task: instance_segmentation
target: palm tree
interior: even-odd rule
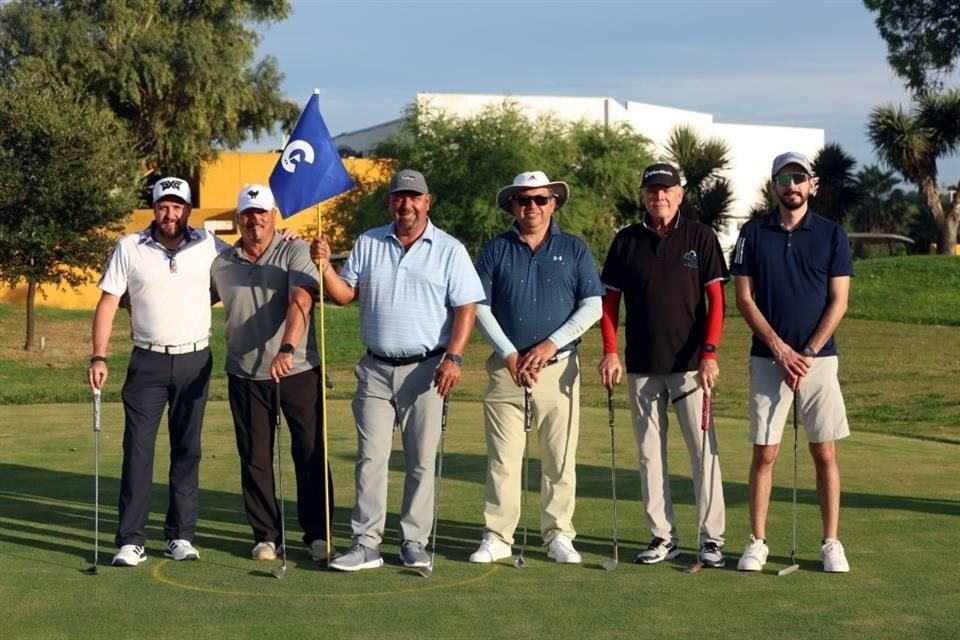
[[[857,178],[862,194],[862,199],[859,205],[854,209],[851,220],[854,231],[870,232],[905,233],[910,211],[907,195],[897,186],[900,181],[894,171],[886,171],[875,165],[869,165],[858,171]]]
[[[862,196],[853,170],[856,164],[855,159],[844,151],[838,143],[828,143],[818,153],[812,161],[814,173],[819,179],[816,193],[811,199],[811,206],[814,211],[841,224],[849,212],[856,207]]]
[[[958,226],[960,222],[960,188],[956,189],[945,208],[939,191],[937,163],[938,159],[956,152],[960,146],[960,90],[953,89],[939,93],[927,92],[919,95],[911,113],[905,113],[902,108],[887,104],[879,106],[872,111],[868,125],[868,134],[882,162],[902,175],[917,186],[936,226],[938,239],[938,253],[953,255],[956,247]]]
[[[674,128],[666,144],[667,159],[677,167],[686,179],[684,200],[680,211],[682,215],[709,225],[719,231],[725,225],[733,199],[732,184],[719,174],[730,167],[730,147],[724,140],[717,138],[702,140],[692,126],[682,125]]]

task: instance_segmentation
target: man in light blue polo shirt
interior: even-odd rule
[[[582,559],[572,542],[576,535],[572,522],[576,488],[576,453],[579,425],[579,359],[575,350],[582,334],[601,317],[603,288],[594,260],[583,240],[562,231],[552,216],[568,200],[569,188],[565,182],[550,181],[542,171],[523,172],[497,193],[497,205],[514,216],[516,222],[504,233],[486,243],[476,265],[487,299],[477,307],[479,328],[494,349],[486,364],[490,380],[483,404],[488,458],[484,511],[485,531],[479,548],[470,557],[471,562],[490,563],[510,556],[514,533],[521,515],[521,469],[524,452],[524,387],[531,389],[532,427],[538,432],[541,452],[541,533],[549,557],[561,563],[580,563]]]
[[[406,462],[406,472],[400,522],[401,560],[406,567],[428,567],[431,559],[424,549],[430,533],[434,502],[433,470],[440,436],[443,397],[459,382],[463,354],[474,324],[476,303],[484,299],[483,289],[464,247],[459,241],[433,225],[428,218],[431,198],[424,176],[415,170],[400,170],[391,179],[387,204],[393,223],[367,231],[358,238],[339,276],[328,267],[329,247],[323,239],[315,243],[313,256],[326,262],[322,272],[325,292],[340,306],[358,298],[360,306],[361,338],[368,351],[356,366],[357,389],[352,406],[358,434],[358,452],[355,476],[357,502],[351,517],[353,543],[349,551],[330,562],[331,569],[354,571],[376,568],[384,564],[379,552],[385,525],[389,459],[394,425],[399,424]]]

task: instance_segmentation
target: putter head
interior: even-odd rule
[[[777,574],[779,576],[783,576],[788,575],[800,569],[798,564],[792,564],[778,571]]]
[[[271,575],[277,579],[281,579],[285,576],[286,568],[285,564],[275,568],[271,571]]]
[[[614,558],[609,558],[604,560],[601,565],[603,569],[607,571],[611,571],[615,570],[618,566],[618,560]]]
[[[522,555],[516,555],[513,560],[513,566],[518,569],[523,569],[527,567],[527,564],[525,560]]]
[[[98,575],[98,571],[96,565],[93,565],[83,570],[82,572],[87,575]]]
[[[700,560],[698,560],[683,571],[686,574],[691,574],[699,572],[704,566]]]
[[[423,577],[428,579],[432,577],[433,571],[432,564],[426,567],[422,567],[418,569],[418,573]]]

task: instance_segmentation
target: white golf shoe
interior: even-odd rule
[[[847,573],[850,569],[849,564],[846,558],[842,543],[837,539],[825,539],[820,552],[821,558],[825,572]]]
[[[147,557],[143,546],[129,544],[127,545],[122,545],[120,549],[111,561],[113,566],[129,567],[136,566],[141,563],[146,561]]]
[[[276,559],[276,547],[274,543],[264,541],[256,544],[252,550],[252,559],[259,561],[270,561]]]
[[[575,549],[570,538],[562,534],[557,534],[549,544],[547,555],[559,563],[563,563],[578,564],[582,563],[582,557]]]
[[[498,539],[492,538],[484,538],[479,547],[469,558],[470,563],[492,563],[502,559],[509,558],[512,554],[512,550],[510,546]]]
[[[199,559],[199,553],[189,540],[181,539],[168,540],[164,556],[175,561],[190,561]]]
[[[739,560],[737,568],[740,571],[761,571],[767,560],[769,550],[765,541],[757,539],[751,534],[750,538],[743,554]]]

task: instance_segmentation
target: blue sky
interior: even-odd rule
[[[877,162],[864,128],[871,108],[886,102],[908,105],[908,94],[886,64],[886,48],[861,0],[667,0],[663,1],[553,0],[482,1],[298,0],[290,19],[264,28],[259,54],[275,56],[285,77],[286,97],[304,104],[315,87],[320,89],[322,111],[334,135],[397,118],[418,92],[604,96],[712,113],[719,122],[824,127],[828,141],[838,142],[862,164]],[[960,158],[941,163],[941,181],[960,179]],[[267,140],[256,147],[277,146],[278,141]]]

